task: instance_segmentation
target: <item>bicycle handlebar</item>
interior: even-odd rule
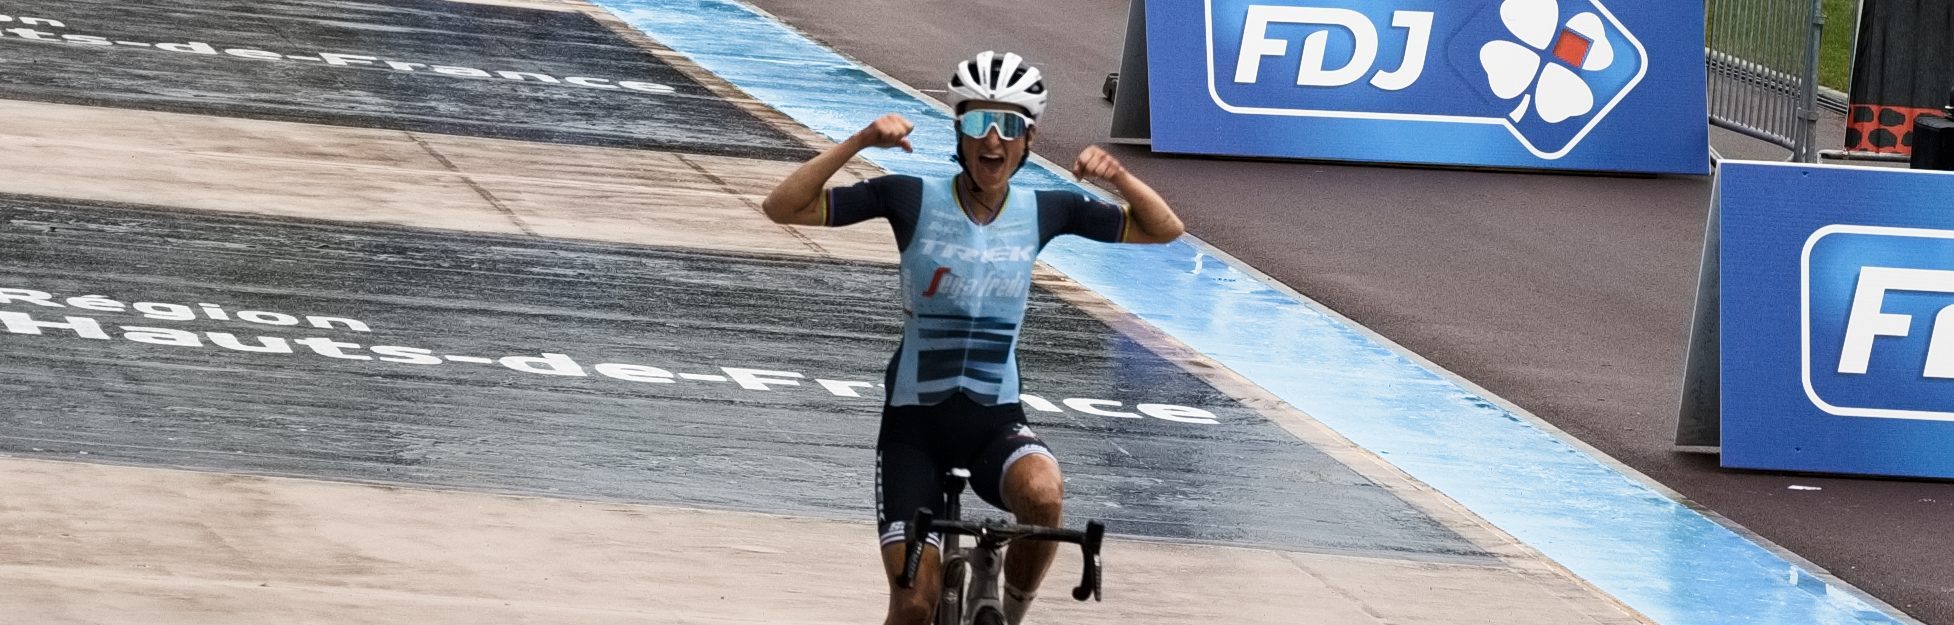
[[[1080,544],[1084,563],[1081,582],[1071,593],[1076,601],[1102,600],[1100,551],[1104,534],[1104,524],[1099,521],[1089,521],[1085,531],[1014,524],[996,521],[978,522],[935,520],[931,510],[920,509],[905,530],[905,562],[898,583],[905,588],[913,587],[914,577],[920,565],[923,545],[932,532],[942,532],[976,537],[983,541],[999,544],[1021,539]]]
[[[985,522],[953,521],[933,521],[933,531],[977,537],[981,539],[988,538],[1004,542],[1022,539],[1081,544],[1086,540],[1086,533],[1081,531],[991,521]]]

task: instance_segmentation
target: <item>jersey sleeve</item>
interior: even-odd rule
[[[1045,232],[1043,238],[1047,241],[1059,235],[1070,234],[1101,242],[1118,243],[1124,240],[1129,218],[1126,207],[1098,200],[1077,192],[1053,192],[1040,192],[1040,209]]]
[[[830,188],[824,194],[824,225],[834,227],[851,225],[879,217],[887,217],[890,212],[890,192],[894,176],[882,176],[846,186]]]

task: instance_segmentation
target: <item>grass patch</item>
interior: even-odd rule
[[[1824,12],[1826,17],[1820,51],[1820,84],[1843,91],[1848,91],[1859,9],[1858,0],[1824,0]]]
[[[1710,0],[1707,4],[1707,36],[1710,47],[1788,73],[1798,73],[1803,64],[1803,50],[1796,48],[1807,28],[1804,10],[1810,0]],[[1820,48],[1820,84],[1844,91],[1848,88],[1860,0],[1823,0],[1825,23]]]

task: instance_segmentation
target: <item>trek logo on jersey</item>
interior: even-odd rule
[[[968,247],[929,238],[925,238],[920,241],[924,253],[950,260],[959,260],[967,262],[985,262],[989,263],[1008,262],[1032,262],[1037,250],[1032,246],[1009,246],[985,248]]]
[[[1540,159],[1554,160],[1569,154],[1644,77],[1648,57],[1641,43],[1597,0],[1207,0],[1209,93],[1220,108],[1239,114],[1324,117],[1503,125],[1518,142]]]
[[[1843,416],[1913,419],[1954,420],[1954,231],[1845,225],[1833,225],[1818,230],[1807,241],[1803,258],[1804,292],[1804,384],[1809,400],[1826,413]]]

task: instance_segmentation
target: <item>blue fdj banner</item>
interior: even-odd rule
[[[1718,173],[1720,223],[1722,463],[1730,467],[1922,477],[1954,478],[1954,199],[1954,173],[1842,167],[1726,162]]]
[[[1146,4],[1153,149],[1168,152],[1503,167],[1697,174],[1708,172],[1703,3],[1680,0],[1420,0],[1175,0]]]

